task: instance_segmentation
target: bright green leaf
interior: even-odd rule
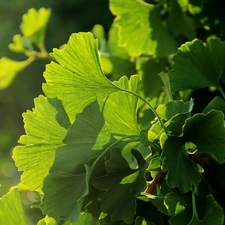
[[[162,134],[160,142],[163,150],[162,157],[161,155],[162,160],[163,170],[167,171],[167,177],[168,175],[167,181],[168,185],[171,189],[176,187],[183,193],[187,192],[187,191],[191,190],[192,186],[197,186],[199,183],[201,179],[200,178],[200,172],[203,172],[203,169],[197,164],[190,159],[189,159],[185,150],[185,145],[183,142],[182,138],[170,137],[169,138],[166,134]]]
[[[204,153],[216,161],[221,164],[225,162],[225,137],[224,118],[224,114],[220,111],[213,110],[206,114],[196,114],[192,117],[186,120],[183,130],[184,142],[191,142],[196,145],[199,152]]]
[[[222,42],[218,39],[210,39],[207,44],[204,43],[200,40],[195,39],[194,41],[183,44],[179,49],[177,53],[173,58],[174,64],[173,64],[169,73],[171,85],[171,89],[173,92],[178,90],[187,89],[197,89],[210,86],[213,86],[220,90],[220,79],[224,71],[225,63],[225,42]]]
[[[82,164],[88,163],[88,160],[92,157],[98,156],[101,153],[104,146],[110,142],[111,136],[105,124],[104,118],[102,113],[96,100],[84,109],[82,113],[77,114],[75,121],[71,126],[68,131],[67,135],[63,141],[65,145],[57,149],[54,164],[50,171],[58,170],[66,172],[72,172],[77,165]]]
[[[15,61],[5,57],[2,57],[0,60],[0,89],[4,89],[8,87],[13,81],[17,74],[23,70],[30,64],[32,63],[34,59],[32,58],[28,58],[27,60],[23,61]]]
[[[20,194],[17,188],[13,188],[5,195],[1,198],[0,199],[0,224],[5,225],[13,225],[17,224],[22,225],[27,225],[23,208],[20,196]]]
[[[126,49],[130,56],[134,57],[138,56],[143,53],[152,55],[155,57],[166,57],[172,53],[176,50],[176,46],[175,42],[169,34],[163,25],[161,18],[160,11],[160,7],[145,3],[144,1],[138,0],[126,0],[122,1],[118,0],[110,0],[110,8],[112,13],[117,16],[114,22],[114,26],[118,26],[119,30],[119,46],[123,47]]]
[[[20,34],[16,34],[13,38],[13,43],[10,43],[9,45],[9,49],[12,51],[19,53],[24,53],[26,52],[26,48],[24,44],[24,38],[26,37],[22,37]]]
[[[47,24],[51,14],[51,10],[49,9],[41,8],[37,11],[36,9],[32,8],[28,10],[27,14],[24,14],[22,20],[23,20],[21,25],[20,26],[21,31],[23,34],[23,35],[27,37],[41,49],[41,51],[45,51],[44,42],[45,35]]]
[[[35,104],[33,111],[28,111],[23,114],[25,125],[26,135],[21,136],[19,142],[23,146],[18,146],[14,149],[13,153],[13,157],[19,170],[23,170],[24,172],[21,179],[24,184],[32,190],[41,189],[43,181],[53,163],[56,149],[60,146],[63,145],[62,141],[66,134],[67,130],[70,125],[69,120],[60,101],[57,99],[48,99],[43,96],[40,96],[34,100]]]
[[[137,105],[138,101],[137,97],[125,92],[115,92],[117,93],[112,93],[106,101],[104,108],[104,111],[103,111],[107,126],[111,133],[116,133],[130,135],[135,135],[135,134],[139,135],[140,131],[137,122]],[[119,81],[115,82],[114,83],[114,84],[123,89],[125,89],[135,93],[138,91],[139,77],[137,76],[131,76],[130,80],[129,81],[127,77],[122,77]]]
[[[88,186],[89,182],[90,173],[91,171],[89,167],[85,165],[85,172],[79,174],[78,172],[75,174],[70,174],[59,171],[55,171],[51,173],[45,178],[43,188],[44,196],[42,202],[40,206],[44,214],[46,214],[52,217],[57,221],[69,220],[73,223],[77,221],[80,215],[80,212],[82,208],[83,204],[84,197],[88,194],[89,190]]]
[[[116,148],[111,151],[111,155],[110,159],[106,163],[106,169],[108,173],[107,175],[95,179],[94,186],[101,190],[105,190],[101,200],[101,210],[106,213],[110,216],[111,221],[121,220],[129,224],[133,222],[136,209],[136,202],[135,197],[139,195],[143,191],[146,186],[145,175],[146,163],[141,154],[141,153],[134,149],[132,152],[138,163],[138,169],[131,170],[126,160],[123,158],[119,149]]]
[[[44,76],[47,82],[48,83],[43,85],[43,89],[47,97],[57,97],[62,101],[71,121],[73,122],[77,113],[82,111],[83,109],[97,98],[101,99],[113,92],[118,90],[104,75],[100,67],[98,51],[98,43],[91,33],[80,33],[78,34],[72,34],[67,45],[62,50],[54,49],[51,55],[58,63],[53,62],[47,66]]]

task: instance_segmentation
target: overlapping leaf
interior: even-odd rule
[[[47,68],[44,74],[47,84],[43,84],[43,89],[47,97],[57,97],[62,101],[71,121],[74,121],[76,113],[81,112],[83,108],[95,100],[97,96],[100,100],[101,99],[113,92],[118,90],[111,82],[107,80],[102,71],[100,66],[98,52],[98,43],[91,33],[81,33],[77,34],[72,34],[67,45],[62,50],[54,49],[51,55],[58,63],[53,62],[47,66]]]
[[[89,182],[90,173],[91,171],[89,167],[85,165],[85,170],[83,173],[79,173],[71,174],[58,171],[51,173],[46,177],[43,187],[44,197],[41,204],[41,208],[44,213],[52,217],[57,221],[61,221],[70,220],[72,223],[77,221],[80,215],[80,212],[82,208],[83,204],[84,197],[88,194],[89,190],[88,186]]]
[[[133,221],[136,210],[136,202],[135,197],[145,188],[146,184],[144,176],[145,174],[146,164],[140,152],[133,150],[132,153],[138,162],[138,169],[132,170],[129,166],[126,160],[123,158],[119,149],[116,148],[111,151],[111,155],[110,159],[106,163],[106,169],[108,173],[107,175],[97,178],[94,183],[95,187],[101,190],[106,190],[101,200],[101,210],[106,213],[110,216],[111,221],[122,220],[126,223],[130,224]],[[126,206],[126,208],[123,207]]]
[[[38,10],[38,11],[33,8],[32,8],[28,10],[27,14],[24,14],[22,20],[23,18],[23,21],[20,27],[21,31],[23,34],[23,35],[27,37],[34,43],[42,50],[44,50],[44,40],[46,29],[48,23],[49,17],[50,19],[51,10],[49,9],[42,8]]]
[[[197,164],[188,158],[187,154],[185,150],[185,144],[181,138],[171,137],[167,137],[167,135],[163,134],[161,138],[161,145],[163,149],[162,158],[163,166],[163,170],[167,170],[168,176],[167,183],[170,188],[174,188],[176,187],[180,189],[180,191],[184,193],[188,191],[192,188],[192,185],[197,186],[199,183],[201,179],[200,178],[200,172],[203,172],[203,169]]]
[[[60,146],[63,145],[62,141],[65,136],[70,123],[68,118],[61,103],[58,99],[48,99],[43,96],[40,96],[34,100],[35,104],[35,109],[32,111],[28,111],[23,114],[25,125],[26,135],[21,136],[19,143],[25,146],[19,146],[14,149],[13,153],[13,157],[19,170],[23,170],[22,181],[28,188],[32,190],[37,189],[41,189],[43,180],[47,175],[49,170],[53,163],[56,149]]]
[[[111,94],[107,100],[105,105],[104,108],[104,117],[106,121],[107,126],[112,134],[113,133],[114,133],[130,135],[135,135],[135,134],[139,135],[140,130],[139,130],[137,122],[137,105],[138,101],[137,97],[132,95],[132,94],[120,92],[116,92],[116,93]],[[139,76],[131,76],[130,80],[129,81],[127,77],[122,77],[119,81],[115,82],[114,83],[119,87],[135,93],[138,91],[139,80]]]
[[[58,171],[70,172],[74,170],[78,164],[83,164],[88,163],[88,161],[91,157],[98,156],[101,152],[105,145],[110,142],[111,136],[105,125],[105,121],[102,113],[96,100],[84,109],[82,113],[77,114],[75,122],[71,125],[65,138],[63,141],[66,145],[59,147],[56,152],[55,161],[51,171],[60,170]]]
[[[112,13],[117,16],[114,23],[119,29],[119,46],[123,47],[126,49],[130,56],[134,57],[138,56],[143,53],[149,54],[154,56],[162,57],[166,57],[170,54],[174,52],[176,48],[175,42],[169,34],[163,25],[161,18],[160,11],[160,7],[155,6],[144,2],[140,0],[126,0],[122,1],[118,0],[110,0],[110,8]]]
[[[195,39],[194,41],[188,42],[181,46],[176,54],[173,59],[174,63],[169,73],[171,85],[171,90],[173,91],[185,89],[196,89],[211,86],[213,86],[220,90],[220,80],[223,76],[225,65],[225,42],[222,42],[218,39],[210,39],[207,44],[204,43],[200,40]]]
[[[19,192],[17,188],[12,188],[14,189],[10,190],[8,194],[3,196],[4,197],[0,198],[0,224],[14,225],[14,224],[27,225],[27,224],[23,208]]]
[[[2,57],[0,60],[0,89],[4,89],[8,87],[12,82],[18,73],[25,69],[34,59],[32,58],[28,58],[27,60],[23,61],[15,61],[5,57]]]

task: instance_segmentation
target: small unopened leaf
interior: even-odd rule
[[[25,220],[25,215],[22,204],[20,196],[20,194],[17,188],[13,188],[13,189],[8,192],[10,193],[8,193],[1,198],[0,199],[0,224],[3,225],[13,225],[17,224],[22,225],[27,225],[26,218]]]
[[[51,10],[49,9],[42,8],[37,11],[36,9],[32,8],[28,10],[27,14],[24,14],[22,19],[23,19],[22,23],[20,27],[21,31],[23,34],[23,35],[27,37],[34,43],[42,50],[44,50],[44,39],[47,25],[51,14]]]

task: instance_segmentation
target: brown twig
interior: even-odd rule
[[[168,172],[165,172],[160,169],[157,174],[155,178],[151,181],[145,190],[144,193],[148,194],[152,194],[154,190],[156,190],[157,183],[158,184],[162,183],[163,180],[167,173]]]

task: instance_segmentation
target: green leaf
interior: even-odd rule
[[[187,192],[187,191],[191,190],[192,186],[192,185],[197,186],[199,183],[201,179],[200,178],[200,172],[203,172],[203,169],[197,164],[188,158],[185,148],[185,142],[183,142],[182,138],[170,137],[172,136],[169,137],[165,134],[163,134],[160,139],[162,150],[163,148],[162,157],[161,155],[162,160],[163,170],[167,171],[167,177],[168,175],[167,181],[168,185],[171,189],[176,187],[183,193]]]
[[[62,141],[65,136],[70,123],[68,118],[61,103],[58,99],[48,99],[43,96],[40,96],[34,100],[35,107],[32,111],[28,111],[23,114],[25,125],[26,135],[21,136],[19,142],[23,146],[17,146],[13,151],[13,158],[19,170],[23,170],[24,172],[22,176],[22,183],[26,185],[31,190],[40,190],[42,186],[43,180],[48,174],[49,170],[53,163],[55,155],[55,152],[58,147],[63,145]]]
[[[183,130],[184,142],[190,142],[194,143],[197,147],[198,151],[206,154],[220,164],[225,163],[225,137],[224,118],[224,114],[220,111],[212,110],[207,114],[202,114],[204,113],[196,114],[190,118],[186,120]]]
[[[197,89],[205,87],[212,86],[220,90],[220,79],[223,74],[224,70],[225,62],[225,42],[222,42],[218,39],[210,39],[206,44],[199,40],[195,39],[194,41],[185,43],[181,46],[176,54],[173,59],[174,62],[169,73],[171,85],[171,89],[173,92],[178,90],[189,89]]]
[[[144,218],[138,216],[135,220],[135,225],[156,225],[154,223],[146,221]]]
[[[117,93],[112,93],[106,101],[104,108],[104,111],[103,111],[107,126],[111,133],[114,133],[130,135],[139,135],[140,131],[137,122],[137,105],[138,101],[137,97],[125,92],[115,92]],[[129,81],[127,77],[123,77],[118,81],[113,83],[117,86],[121,88],[135,93],[138,92],[139,78],[139,77],[134,75],[133,77],[132,75]]]
[[[17,35],[14,35],[13,39],[13,43],[10,43],[9,45],[9,49],[14,52],[21,53],[25,53],[27,49],[25,48],[27,47],[24,42],[27,40],[26,38],[21,36],[20,34],[15,34]]]
[[[182,129],[183,125],[185,122],[185,120],[191,116],[191,112],[194,104],[192,98],[190,101],[184,102],[182,100],[178,100],[167,102],[169,103],[159,105],[156,111],[160,117],[166,121],[166,123],[164,125],[167,131],[167,134],[171,135],[180,136],[182,133]]]
[[[83,204],[84,197],[88,194],[89,190],[88,186],[91,169],[85,165],[84,168],[86,172],[72,174],[66,173],[59,171],[55,171],[51,173],[45,178],[43,188],[44,196],[42,202],[40,206],[44,214],[46,214],[52,217],[57,221],[70,220],[72,223],[77,221],[80,215],[80,212],[82,208]]]
[[[221,98],[218,96],[217,96],[210,102],[209,103],[203,111],[204,114],[205,112],[205,114],[214,109],[216,110],[220,110],[221,111],[225,114],[225,101]]]
[[[136,57],[143,53],[152,55],[155,57],[166,57],[175,51],[176,47],[175,41],[174,41],[165,28],[162,22],[160,12],[161,8],[144,2],[140,0],[126,0],[122,1],[118,0],[110,0],[110,7],[111,11],[116,17],[113,25],[118,26],[119,30],[119,46],[124,47],[131,57]]]
[[[41,49],[41,51],[45,51],[44,42],[45,34],[47,25],[51,14],[51,10],[49,9],[41,8],[37,11],[36,9],[32,8],[28,10],[27,14],[24,14],[22,20],[23,20],[20,26],[20,29],[23,34],[23,35],[27,37]]]
[[[5,225],[3,224],[12,225],[18,224],[23,225],[27,225],[23,208],[20,196],[20,194],[17,188],[13,188],[5,195],[1,198],[0,199],[0,224]]]
[[[223,225],[224,223],[224,214],[223,210],[214,199],[212,195],[208,195],[206,198],[206,205],[205,214],[202,220],[200,220],[197,216],[197,215],[194,216],[191,221],[188,225],[210,225],[214,224],[219,225]]]
[[[118,148],[114,148],[111,152],[110,159],[106,163],[106,169],[108,173],[107,175],[100,177],[95,179],[94,186],[101,190],[105,190],[101,200],[101,210],[109,215],[112,222],[118,220],[123,220],[124,222],[129,224],[133,222],[136,209],[136,202],[135,197],[139,195],[143,191],[146,186],[145,175],[146,163],[142,156],[140,152],[136,150],[132,150],[132,153],[136,159],[138,163],[138,169],[130,169],[130,168],[126,160],[122,157],[121,152]]]
[[[44,76],[47,82],[48,83],[43,85],[43,89],[47,97],[57,97],[62,101],[71,121],[73,122],[77,113],[82,111],[83,109],[97,98],[100,100],[104,98],[111,93],[118,90],[104,75],[100,67],[98,51],[98,43],[91,33],[81,33],[77,34],[72,34],[67,45],[62,50],[54,49],[51,55],[58,63],[53,62],[47,66]]]
[[[192,213],[192,207],[191,197],[190,193],[184,194],[182,194],[178,192],[171,192],[167,194],[165,198],[165,204],[171,217],[169,221],[169,224],[172,225],[178,225],[176,224],[182,225],[186,225],[190,222]]]
[[[162,85],[163,85],[162,81],[158,75],[161,71],[162,71],[168,66],[168,62],[167,59],[155,59],[143,56],[136,59],[136,68],[141,78],[141,84],[144,94],[146,97],[150,97],[152,98],[157,96],[157,98],[162,91]]]
[[[23,70],[34,61],[34,58],[31,58],[31,57],[24,61],[15,61],[5,57],[2,57],[0,60],[0,69],[1,67],[0,74],[0,89],[4,89],[8,87],[13,81],[18,73],[22,71]]]
[[[51,171],[58,170],[66,172],[70,172],[74,170],[78,164],[83,164],[87,163],[90,158],[100,155],[105,145],[109,143],[111,139],[111,135],[105,125],[105,121],[102,113],[96,100],[84,109],[82,113],[77,114],[75,121],[71,126],[68,131],[63,141],[65,145],[58,148],[56,152],[55,161]]]

